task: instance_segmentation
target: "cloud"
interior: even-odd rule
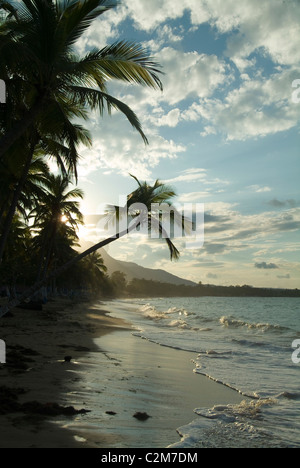
[[[170,47],[165,47],[158,53],[156,58],[163,67],[165,75],[163,80],[164,86],[164,91],[162,95],[162,100],[172,106],[177,104],[183,101],[189,97],[200,98],[208,97],[223,83],[229,80],[229,76],[228,72],[230,69],[224,60],[220,60],[216,55],[212,55],[200,54],[196,51],[190,52],[183,52]]]
[[[149,139],[149,146],[145,146],[137,132],[133,131],[130,126],[125,117],[114,113],[111,118],[107,117],[101,121],[92,119],[89,125],[93,138],[93,146],[91,149],[81,148],[80,152],[81,158],[78,169],[79,176],[86,179],[91,174],[98,171],[112,172],[128,176],[128,173],[132,173],[138,177],[144,179],[151,178],[152,172],[159,164],[162,159],[176,159],[178,156],[186,151],[186,147],[175,142],[171,139],[167,139],[153,131],[151,128],[147,128],[147,136]],[[118,138],[115,137],[117,132]]]
[[[205,203],[205,242],[203,252],[210,253],[214,255],[229,255],[234,252],[245,250],[255,249],[263,255],[273,254],[278,251],[278,246],[282,246],[281,254],[284,252],[295,252],[300,248],[299,243],[293,239],[292,234],[300,229],[300,209],[292,209],[283,212],[267,211],[253,215],[246,215],[237,210],[237,206],[233,204],[219,203]],[[262,268],[268,264],[257,260],[257,264]],[[274,241],[274,235],[276,235],[276,241]],[[227,246],[224,249],[220,246]]]
[[[180,120],[180,116],[181,112],[178,108],[174,108],[176,109],[171,110],[168,114],[164,115],[157,120],[157,118],[153,117],[153,121],[152,119],[153,124],[159,127],[161,126],[176,127],[178,124]]]
[[[207,177],[207,173],[206,169],[198,168],[192,168],[190,169],[185,170],[178,176],[173,178],[166,181],[168,183],[189,182],[201,182],[205,181]]]
[[[223,254],[227,247],[227,245],[225,244],[221,244],[207,243],[205,246],[205,251],[209,254],[213,254],[211,255],[218,254]]]
[[[273,190],[270,187],[266,186],[253,185],[248,187],[251,191],[253,191],[257,193],[263,193],[270,192]]]
[[[228,92],[224,99],[208,98],[202,98],[198,103],[194,102],[184,115],[186,120],[194,121],[201,120],[208,130],[202,134],[220,133],[224,134],[227,140],[246,140],[250,138],[262,137],[291,129],[296,126],[300,118],[300,107],[291,102],[292,90],[291,85],[295,77],[300,75],[300,68],[292,70],[286,70],[275,73],[268,78],[261,77],[244,82],[237,88]]]
[[[200,122],[203,126],[199,133],[204,137],[221,133],[228,141],[262,137],[295,128],[300,118],[300,107],[292,103],[292,82],[300,76],[300,49],[298,43],[300,32],[299,20],[300,4],[297,0],[247,1],[221,0],[139,0],[124,0],[123,5],[109,12],[101,19],[94,22],[86,34],[78,42],[77,47],[80,52],[86,51],[94,47],[102,47],[108,42],[120,38],[121,29],[126,20],[132,20],[135,28],[151,33],[151,39],[144,43],[154,50],[156,59],[164,68],[164,92],[160,95],[148,89],[130,91],[132,101],[137,103],[136,108],[138,115],[144,114],[144,122],[152,126],[176,128],[181,122]],[[219,57],[214,54],[208,55],[193,50],[187,51],[175,47],[187,33],[188,24],[186,20],[180,24],[166,24],[167,21],[179,19],[187,12],[190,16],[192,25],[196,28],[207,22],[219,33],[228,35],[223,37],[227,43],[225,51]],[[263,62],[266,58],[272,60],[274,65],[267,74]],[[222,90],[222,96],[216,95],[218,90]]]
[[[202,203],[204,198],[211,196],[211,193],[208,191],[204,191],[202,192],[198,192],[184,193],[179,196],[179,202],[184,203],[190,203],[194,202],[197,203]]]
[[[218,275],[212,273],[208,273],[206,276],[207,279],[217,279],[218,277]]]
[[[253,52],[258,51],[262,54],[267,54],[274,62],[289,65],[299,63],[300,59],[300,51],[298,46],[300,6],[298,0],[275,0],[263,2],[259,0],[242,0],[238,2],[231,0],[153,0],[124,0],[124,7],[138,29],[150,32],[168,20],[174,20],[182,17],[186,11],[190,14],[191,22],[196,27],[207,22],[220,33],[223,34],[232,32],[227,44],[227,55],[233,59],[239,67],[245,68],[247,61]]]
[[[277,278],[280,279],[291,279],[291,275],[289,274],[285,274],[287,275],[278,275]]]
[[[260,269],[271,270],[275,269],[279,269],[279,268],[276,264],[272,263],[267,264],[266,262],[260,262],[262,263],[257,263],[255,264],[255,268]]]
[[[294,208],[298,206],[299,204],[300,203],[293,199],[290,199],[285,201],[281,201],[275,198],[274,199],[268,202],[267,204],[275,208],[283,208],[287,207],[290,208]]]
[[[229,55],[239,58],[249,57],[253,51],[261,49],[271,57],[274,61],[282,63],[297,63],[300,59],[299,47],[297,47],[299,32],[299,20],[300,9],[298,0],[289,0],[284,2],[280,0],[275,0],[264,2],[260,0],[242,0],[238,2],[232,0],[185,0],[139,0],[124,0],[124,7],[138,29],[150,32],[168,20],[174,20],[182,17],[185,12],[189,13],[193,25],[198,26],[204,23],[209,23],[219,32],[223,34],[235,31],[234,35],[228,42],[227,50]]]
[[[174,184],[177,183],[182,182],[201,183],[207,186],[211,185],[212,186],[219,185],[217,186],[225,185],[229,185],[229,182],[224,180],[218,179],[219,178],[210,179],[206,169],[200,168],[191,168],[183,171],[180,175],[175,177],[171,179],[166,180],[166,183]],[[203,193],[202,191],[198,193]]]

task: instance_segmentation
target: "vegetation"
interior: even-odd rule
[[[266,288],[256,288],[248,285],[240,286],[218,286],[200,283],[194,286],[180,285],[174,285],[167,283],[163,283],[141,279],[133,279],[127,286],[124,293],[131,297],[208,297],[212,296],[217,297],[300,297],[300,292],[298,289],[294,290],[274,289]]]
[[[96,253],[98,249],[143,226],[154,226],[158,233],[167,243],[172,260],[179,258],[179,252],[165,232],[158,216],[154,216],[150,209],[151,203],[166,203],[170,205],[175,194],[173,190],[158,181],[153,186],[137,181],[138,189],[129,195],[126,206],[114,209],[118,216],[117,222],[126,213],[132,223],[112,238],[107,239],[78,255],[78,228],[83,221],[79,203],[84,194],[76,187],[78,180],[79,145],[90,147],[92,143],[91,137],[85,125],[92,111],[98,111],[100,116],[114,109],[122,113],[147,145],[148,140],[135,113],[124,103],[108,93],[107,86],[111,80],[162,89],[162,84],[159,77],[160,67],[141,45],[126,41],[121,41],[100,49],[95,49],[82,56],[78,55],[75,45],[95,20],[116,6],[116,2],[104,0],[24,0],[14,3],[0,0],[0,79],[5,82],[7,94],[6,103],[0,106],[0,289],[13,300],[0,309],[0,316],[25,299],[37,296],[42,287],[46,286],[54,291],[58,287],[65,289],[96,289],[113,293],[117,283],[116,279],[108,280],[101,256]],[[48,160],[55,159],[60,172],[54,174],[49,171]],[[136,203],[144,203],[149,211],[146,216],[137,207]],[[68,275],[62,275],[69,269]]]

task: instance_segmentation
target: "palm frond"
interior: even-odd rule
[[[119,3],[115,1],[99,0],[86,0],[82,1],[70,0],[65,0],[61,2],[56,2],[56,9],[58,17],[60,17],[60,22],[57,29],[56,34],[59,38],[60,43],[64,43],[68,47],[75,44],[76,42],[91,25],[93,21],[109,10],[115,8]]]
[[[139,44],[128,41],[119,41],[98,51],[91,51],[86,58],[86,62],[90,64],[94,64],[95,69],[108,79],[116,79],[153,88],[163,90],[163,86],[161,81],[157,75],[162,73],[158,63],[154,62],[146,50]]]

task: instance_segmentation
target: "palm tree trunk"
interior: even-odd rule
[[[53,254],[55,238],[56,238],[57,228],[57,224],[56,222],[49,237],[50,241],[49,242],[48,251],[44,265],[41,272],[40,271],[39,281],[42,277],[43,280],[46,279],[48,270],[50,265],[51,258]]]
[[[43,240],[42,243],[40,255],[40,259],[38,263],[39,267],[38,266],[38,271],[36,279],[37,282],[40,281],[42,274],[44,262],[46,250],[46,245],[47,239],[46,235],[45,235]]]
[[[11,193],[9,193],[5,198],[1,206],[0,213],[0,225],[1,227],[1,223],[2,219],[4,216],[6,208],[9,202],[9,200]]]
[[[35,147],[36,143],[34,142],[31,146],[28,157],[25,163],[22,174],[21,178],[14,192],[13,198],[8,212],[5,220],[1,237],[0,242],[0,265],[1,265],[5,248],[12,223],[16,210],[19,199],[27,179],[34,152]]]
[[[0,159],[1,161],[7,152],[11,147],[26,131],[36,120],[45,107],[45,103],[47,94],[44,92],[33,107],[29,110],[22,120],[16,123],[13,128],[6,133],[0,140]]]
[[[102,248],[123,237],[131,232],[135,230],[140,223],[139,217],[136,222],[132,226],[110,238],[107,239],[95,245],[89,249],[78,255],[64,265],[48,275],[43,279],[37,282],[31,287],[27,290],[17,299],[11,301],[5,306],[0,309],[0,318],[8,313],[12,309],[17,306],[25,300],[32,296],[43,287],[46,283],[55,278],[63,274],[69,269],[75,265],[84,258]]]

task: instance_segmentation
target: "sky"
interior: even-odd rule
[[[86,194],[81,208],[86,216],[101,213],[105,203],[119,204],[119,198],[133,191],[137,185],[128,173],[151,183],[159,179],[172,185],[178,194],[177,203],[205,203],[205,243],[201,249],[189,250],[182,239],[174,241],[181,252],[180,262],[170,262],[168,250],[164,243],[138,235],[116,242],[109,247],[109,253],[117,259],[135,262],[145,267],[164,269],[176,275],[198,282],[226,285],[246,284],[263,287],[300,288],[300,278],[300,197],[299,188],[300,162],[300,80],[300,14],[300,0],[124,0],[120,6],[102,16],[77,43],[77,52],[82,53],[124,39],[141,43],[162,67],[163,92],[128,84],[113,83],[109,85],[109,92],[129,105],[138,114],[149,141],[147,148],[122,114],[101,117],[92,113],[88,126],[93,136],[93,149],[82,149],[79,170],[80,186]],[[99,235],[88,216],[87,226],[80,231],[82,238],[94,242],[99,241]]]

